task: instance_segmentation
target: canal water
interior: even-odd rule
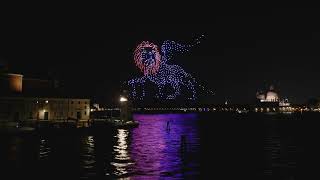
[[[1,135],[0,140],[1,144],[0,149],[1,179],[30,178],[55,179],[69,178],[80,179],[196,179],[277,179],[285,180],[300,179],[313,179],[317,174],[319,158],[317,145],[320,137],[318,122],[320,116],[316,114],[294,115],[295,114],[282,115],[214,113],[185,113],[183,114],[135,114],[134,118],[140,123],[139,127],[130,130],[124,129],[100,129],[90,132],[85,131],[77,132],[53,132],[34,135]]]

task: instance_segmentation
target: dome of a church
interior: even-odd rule
[[[257,99],[261,100],[265,100],[266,99],[265,94],[257,94],[256,98],[257,96]]]
[[[264,91],[258,91],[256,95],[256,98],[260,100],[262,102],[278,102],[279,100],[279,98],[278,94],[274,91],[274,86],[271,85],[268,91],[264,93],[262,92]]]
[[[279,101],[279,98],[277,93],[273,91],[271,91],[271,90],[267,92],[266,95],[266,99],[264,100],[269,101]]]

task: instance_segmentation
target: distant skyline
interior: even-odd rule
[[[146,20],[134,24],[131,20],[118,22],[114,19],[109,22],[110,16],[90,17],[74,17],[70,15],[46,17],[38,16],[33,17],[22,16],[1,24],[3,32],[0,36],[0,58],[8,62],[9,70],[13,72],[23,73],[30,76],[41,76],[51,74],[63,82],[68,90],[91,96],[95,99],[101,99],[107,102],[116,96],[122,82],[140,74],[133,61],[133,51],[138,44],[145,40],[153,42],[159,45],[166,39],[174,40],[180,42],[189,42],[194,38],[202,34],[206,35],[205,39],[189,53],[177,57],[173,63],[178,64],[195,77],[200,82],[216,92],[216,98],[214,103],[221,103],[227,100],[231,103],[250,103],[254,100],[257,91],[267,89],[272,83],[281,97],[287,97],[292,103],[305,103],[309,97],[320,97],[319,71],[320,51],[320,29],[317,22],[320,16],[320,9],[268,9],[261,12],[258,11],[244,14],[238,13],[213,13],[204,17],[200,15],[189,21],[183,20],[178,22],[174,18],[170,22],[157,19],[151,23]]]

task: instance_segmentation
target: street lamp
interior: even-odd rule
[[[127,121],[131,119],[131,112],[130,114],[131,108],[129,106],[129,102],[128,98],[124,95],[122,95],[119,100],[120,102],[120,119],[124,121]]]
[[[129,100],[125,97],[120,97],[120,102],[127,102]]]

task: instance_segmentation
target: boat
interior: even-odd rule
[[[139,123],[137,121],[131,120],[128,121],[122,120],[118,118],[104,118],[102,119],[93,119],[92,122],[92,126],[95,127],[100,127],[107,126],[117,128],[131,128],[138,127],[139,125]]]
[[[140,124],[136,121],[132,120],[127,121],[119,119],[110,118],[109,120],[108,118],[106,122],[113,127],[120,128],[131,128],[131,127],[133,128],[138,126]]]

